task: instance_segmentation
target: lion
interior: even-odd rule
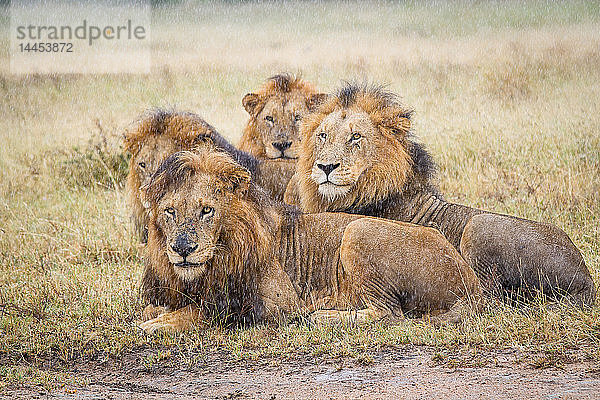
[[[163,306],[165,312],[142,323],[141,328],[150,333],[160,330],[182,330],[205,323],[210,316],[219,315],[256,323],[273,323],[297,314],[309,313],[313,321],[348,319],[359,322],[388,317],[401,318],[405,315],[426,316],[443,321],[455,321],[467,310],[478,309],[481,287],[475,274],[458,253],[436,229],[416,225],[341,213],[301,214],[297,209],[272,200],[252,180],[250,172],[225,153],[206,146],[193,152],[186,151],[175,153],[165,160],[148,185],[146,195],[152,211],[148,228],[147,263],[142,283],[142,291],[151,313]]]
[[[132,219],[135,231],[143,243],[147,239],[147,209],[149,205],[145,202],[141,188],[148,184],[162,161],[175,152],[182,150],[189,150],[201,143],[209,131],[216,131],[208,123],[198,116],[191,113],[172,111],[163,109],[149,110],[138,120],[134,127],[126,131],[124,137],[124,149],[131,154],[126,185],[129,203],[132,210]]]
[[[295,170],[295,165],[299,144],[299,127],[302,119],[320,103],[327,96],[316,91],[312,85],[299,77],[285,73],[270,77],[258,92],[246,94],[241,101],[250,117],[246,125],[238,148],[252,155],[263,162],[263,168],[267,170],[262,179],[261,186],[267,190],[275,199],[282,200],[287,185]]]
[[[565,298],[578,307],[592,307],[596,297],[596,287],[579,251],[564,231],[553,225],[490,212],[447,202],[439,192],[435,183],[436,167],[427,151],[412,139],[411,132],[412,111],[400,103],[395,95],[375,86],[346,84],[303,121],[302,138],[296,172],[289,185],[285,197],[286,202],[299,205],[307,213],[340,212],[385,218],[438,228],[476,271],[486,294],[514,300],[524,301],[540,294],[554,300]]]
[[[274,191],[281,192],[281,187],[286,185],[287,181],[279,183],[273,176],[278,176],[277,172],[271,164],[263,162],[250,154],[236,148],[221,135],[217,130],[198,115],[192,112],[162,109],[154,109],[146,112],[138,120],[134,127],[125,132],[124,139],[124,146],[131,156],[126,184],[135,232],[144,244],[147,238],[148,203],[143,200],[143,187],[149,183],[151,177],[156,171],[161,162],[165,160],[169,155],[182,150],[191,150],[202,143],[211,143],[229,154],[238,162],[250,170],[254,179],[270,193]]]

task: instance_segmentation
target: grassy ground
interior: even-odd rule
[[[435,327],[419,321],[407,321],[397,326],[265,327],[230,331],[217,326],[189,333],[146,337],[134,325],[140,313],[139,284],[142,268],[141,251],[130,230],[122,188],[127,160],[120,147],[120,133],[147,107],[169,105],[198,112],[236,143],[246,118],[240,99],[274,72],[298,71],[324,91],[332,90],[344,79],[363,79],[386,83],[416,110],[416,134],[432,152],[440,167],[440,185],[450,200],[542,221],[552,221],[566,231],[581,250],[596,282],[600,284],[600,11],[598,2],[373,3],[213,4],[189,2],[156,10],[152,29],[153,71],[150,75],[121,75],[17,76],[8,74],[7,38],[3,35],[0,50],[0,317],[0,384],[39,383],[51,386],[73,379],[64,372],[81,362],[104,362],[144,348],[154,349],[142,363],[174,362],[187,367],[208,351],[224,351],[234,358],[292,357],[299,354],[355,357],[368,363],[374,350],[409,343],[438,348],[440,360],[451,362],[453,353],[468,349],[516,348],[530,355],[525,361],[538,368],[585,360],[600,360],[600,307],[586,313],[536,304],[518,309],[498,304],[454,327]],[[5,28],[9,20],[4,9],[0,20]]]

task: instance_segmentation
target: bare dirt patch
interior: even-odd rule
[[[139,362],[146,354],[131,355],[111,365],[86,364],[73,367],[72,374],[88,380],[89,384],[83,387],[67,386],[49,391],[35,386],[11,387],[4,394],[5,398],[42,399],[216,399],[250,398],[271,399],[304,398],[321,398],[328,399],[347,398],[460,399],[468,398],[553,399],[600,399],[600,370],[596,363],[582,362],[544,369],[535,368],[534,355],[514,351],[490,352],[470,352],[447,357],[428,347],[405,346],[376,352],[370,360],[336,359],[325,358],[267,359],[237,361],[227,354],[213,353],[207,355],[190,369],[182,369],[175,366],[163,365],[146,368]]]

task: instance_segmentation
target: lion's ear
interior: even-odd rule
[[[199,145],[214,144],[214,142],[212,138],[212,132],[209,130],[203,130],[205,131],[200,131],[194,132],[195,137],[193,141],[194,145]]]
[[[251,175],[249,171],[245,168],[239,165],[235,165],[237,166],[222,174],[221,179],[225,184],[226,189],[233,193],[241,195],[245,194],[249,188],[251,181]]]
[[[401,111],[383,119],[379,125],[394,135],[403,138],[407,136],[410,130],[411,126],[411,112]]]
[[[242,100],[242,104],[247,112],[252,116],[256,116],[260,112],[261,108],[262,100],[260,95],[253,93],[249,93],[244,96]]]
[[[122,135],[123,146],[126,151],[132,154],[135,152],[135,149],[133,137],[133,133],[128,130],[126,130]]]
[[[312,95],[306,100],[306,104],[308,109],[310,112],[314,112],[323,102],[325,102],[328,97],[328,94],[324,93],[318,93]]]

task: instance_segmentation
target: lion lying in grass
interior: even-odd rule
[[[148,217],[147,212],[148,205],[143,199],[143,192],[141,188],[148,184],[152,175],[156,172],[160,163],[173,153],[183,150],[190,150],[201,143],[209,142],[231,155],[236,161],[246,167],[252,174],[254,180],[269,193],[277,198],[281,199],[289,178],[286,167],[282,167],[279,163],[267,160],[260,160],[248,153],[237,149],[232,145],[209,124],[197,114],[172,110],[156,109],[147,112],[138,120],[134,127],[125,133],[124,142],[124,147],[131,155],[127,180],[127,190],[135,231],[142,242],[146,242]]]
[[[410,139],[411,111],[402,106],[394,95],[375,87],[363,87],[347,84],[303,122],[302,145],[296,171],[285,196],[286,202],[295,204],[298,198],[302,210],[309,213],[332,211],[380,217],[434,227],[440,230],[475,270],[486,291],[503,297],[516,295],[528,297],[540,292],[551,298],[567,297],[573,304],[581,307],[594,305],[596,288],[580,253],[565,232],[553,225],[497,214],[446,202],[433,182],[435,168],[430,156],[422,147]]]
[[[278,74],[268,79],[261,89],[255,93],[249,93],[244,96],[242,103],[250,117],[244,130],[239,146],[240,150],[247,152],[262,161],[264,172],[262,176],[261,186],[266,189],[273,198],[282,200],[288,183],[294,173],[299,144],[299,128],[301,120],[327,96],[316,92],[312,85],[298,77],[288,74]]]
[[[141,188],[148,184],[161,163],[170,155],[180,150],[189,150],[205,141],[205,137],[213,137],[218,134],[214,128],[196,114],[157,109],[145,113],[137,122],[132,129],[127,130],[124,136],[124,147],[131,155],[126,186],[129,204],[132,210],[132,219],[135,231],[142,242],[146,242],[148,217],[147,212],[148,205],[143,199],[143,192]]]
[[[144,296],[153,311],[160,305],[168,311],[140,325],[146,331],[185,329],[204,320],[213,310],[222,315],[235,315],[239,319],[257,322],[273,321],[294,313],[313,310],[312,319],[351,318],[362,320],[392,316],[431,314],[442,320],[455,320],[472,299],[477,305],[481,291],[478,279],[459,254],[436,229],[414,225],[339,213],[304,215],[287,206],[271,201],[259,187],[252,182],[249,171],[232,160],[227,154],[207,148],[192,152],[179,152],[169,157],[161,166],[148,185],[147,196],[152,211],[148,229],[147,264],[142,285]]]

